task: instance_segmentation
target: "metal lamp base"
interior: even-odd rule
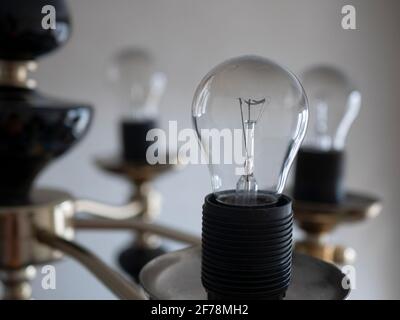
[[[207,294],[202,285],[200,277],[201,273],[201,250],[198,246],[166,254],[155,259],[146,265],[142,270],[140,276],[141,283],[150,299],[159,300],[207,300]],[[296,253],[293,257],[293,275],[291,283],[286,294],[285,300],[342,300],[346,299],[350,292],[349,284],[345,276],[338,268],[333,265],[308,256]]]

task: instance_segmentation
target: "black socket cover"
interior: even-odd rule
[[[337,203],[341,203],[345,197],[344,181],[345,153],[341,151],[334,150],[324,151],[308,148],[301,148],[298,154],[296,165],[294,185],[294,199],[306,202]]]
[[[252,207],[228,205],[217,201],[214,193],[206,196],[203,208],[203,234],[204,240],[202,244],[202,282],[208,294],[209,299],[215,300],[236,299],[252,299],[261,300],[282,299],[290,283],[291,275],[292,243],[292,237],[282,237],[282,232],[274,232],[274,228],[285,229],[291,232],[293,221],[291,199],[284,195],[280,195],[276,203],[263,206]],[[246,276],[239,276],[235,270],[247,270]],[[235,237],[235,234],[246,234],[250,237]],[[221,229],[221,221],[226,221],[226,225]],[[251,246],[251,251],[243,249]],[[215,226],[212,221],[217,222]]]
[[[157,122],[153,120],[135,121],[133,120],[123,120],[121,124],[122,149],[124,160],[128,162],[141,163],[147,163],[146,156],[148,147],[155,142],[151,141],[147,141],[146,138],[148,131],[157,127]]]

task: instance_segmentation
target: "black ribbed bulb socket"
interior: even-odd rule
[[[213,193],[206,197],[203,207],[202,238],[202,258],[201,277],[203,285],[208,294],[208,298],[212,300],[272,300],[283,299],[291,279],[291,274],[293,242],[292,237],[293,222],[292,203],[290,198],[284,195],[280,195],[275,203],[267,205],[252,207],[227,205],[218,201]]]

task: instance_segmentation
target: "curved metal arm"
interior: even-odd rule
[[[80,213],[87,213],[94,216],[116,220],[122,220],[132,218],[140,214],[143,210],[142,204],[138,201],[133,201],[125,205],[121,206],[117,206],[109,205],[90,200],[75,200],[74,203],[75,208],[75,212]]]
[[[64,239],[44,230],[38,230],[36,236],[39,241],[53,248],[61,251],[75,259],[88,269],[93,274],[120,299],[131,300],[143,300],[145,297],[140,288],[135,284],[124,278],[114,270],[107,266],[103,261],[86,249],[75,243]]]
[[[149,223],[141,221],[131,220],[122,220],[118,221],[101,219],[78,219],[74,218],[73,223],[74,227],[78,229],[110,229],[117,230],[115,229],[126,230],[133,230],[141,232],[148,232],[154,234],[177,241],[194,245],[201,245],[201,240],[200,238],[184,232],[171,228],[159,225],[153,223]]]

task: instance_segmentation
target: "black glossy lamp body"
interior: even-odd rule
[[[45,96],[25,85],[23,79],[16,83],[13,80],[14,65],[24,66],[24,61],[33,60],[43,54],[51,52],[62,44],[68,39],[70,32],[70,19],[65,1],[57,0],[37,0],[33,1],[19,0],[3,0],[0,4],[0,68],[2,68],[0,86],[0,206],[21,205],[29,204],[29,196],[34,180],[44,167],[51,161],[64,153],[86,134],[92,117],[92,108],[81,103],[63,101]],[[46,4],[54,7],[56,15],[56,29],[46,29],[42,27],[42,20],[45,15],[41,10]]]
[[[47,98],[33,90],[0,87],[0,205],[25,204],[29,202],[29,194],[33,181],[42,169],[51,161],[64,153],[85,135],[92,117],[92,109],[84,104],[63,102],[58,100]]]
[[[0,60],[13,60],[17,61],[24,60],[33,60],[39,56],[52,51],[60,46],[68,40],[71,30],[70,18],[67,6],[64,0],[2,0],[0,4]],[[55,8],[56,18],[56,29],[46,29],[42,27],[42,21],[47,13],[42,13],[42,8],[47,5],[51,5]]]

